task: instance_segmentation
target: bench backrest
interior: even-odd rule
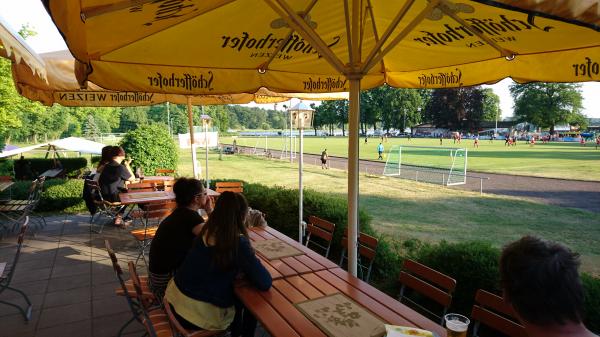
[[[310,243],[326,251],[325,252],[325,257],[327,257],[329,253],[335,229],[335,224],[333,223],[315,216],[309,216],[309,222],[306,227],[307,235],[306,244],[307,248]],[[320,238],[322,240],[327,244],[324,245],[314,241],[314,237]]]
[[[524,327],[519,323],[512,306],[501,297],[481,289],[476,292],[475,303],[472,310],[471,317],[476,322],[473,335],[476,336],[479,329],[479,323],[483,324],[504,334],[511,337],[526,337],[527,335]]]
[[[147,182],[141,182],[139,183],[131,183],[127,185],[127,188],[129,192],[151,192],[156,191],[156,184]]]
[[[374,237],[367,234],[361,232],[359,234],[358,241],[359,245],[358,250],[360,257],[371,261],[375,259],[377,246],[378,246],[378,239]],[[346,229],[343,236],[342,241],[342,247],[347,250],[348,246],[348,229]]]
[[[175,173],[175,170],[171,169],[165,169],[159,168],[155,170],[156,174],[170,174]]]
[[[399,277],[399,282],[403,285],[408,287],[421,294],[437,302],[446,308],[450,306],[452,299],[452,293],[456,287],[456,280],[446,275],[424,265],[410,259],[405,259],[402,270]]]
[[[216,182],[216,192],[218,193],[222,193],[227,191],[239,193],[243,193],[243,182],[242,182],[221,181],[223,182]]]

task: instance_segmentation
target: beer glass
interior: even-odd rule
[[[467,335],[468,326],[470,322],[468,318],[462,315],[458,314],[451,313],[444,316],[445,323],[448,337],[466,337]]]

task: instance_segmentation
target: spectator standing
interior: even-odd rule
[[[324,169],[328,169],[327,160],[328,162],[328,156],[327,149],[323,149],[325,150],[321,153],[321,158],[320,156],[321,162],[321,168]]]
[[[377,148],[378,156],[378,160],[383,160],[383,157],[384,147],[382,143],[379,143],[378,147]]]

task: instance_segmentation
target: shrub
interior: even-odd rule
[[[175,143],[164,126],[155,124],[139,127],[139,128],[128,132],[122,140],[120,145],[123,147],[129,157],[133,159],[132,165],[137,168],[142,168],[146,175],[154,175],[157,168],[176,169],[178,160],[178,152]]]
[[[500,250],[491,246],[491,244],[483,242],[473,241],[458,243],[450,243],[443,241],[438,244],[432,245],[426,245],[421,248],[416,257],[419,262],[424,264],[457,280],[457,286],[453,298],[451,311],[470,315],[476,291],[481,288],[494,293],[499,293],[499,262]]]
[[[600,334],[600,279],[592,277],[592,276],[585,273],[581,275],[581,279],[584,287],[585,295],[585,317],[584,322],[588,329],[597,334]]]

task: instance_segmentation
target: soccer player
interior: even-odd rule
[[[378,160],[383,160],[383,156],[382,156],[384,151],[384,147],[382,143],[379,143],[378,148],[377,146],[378,156]]]

